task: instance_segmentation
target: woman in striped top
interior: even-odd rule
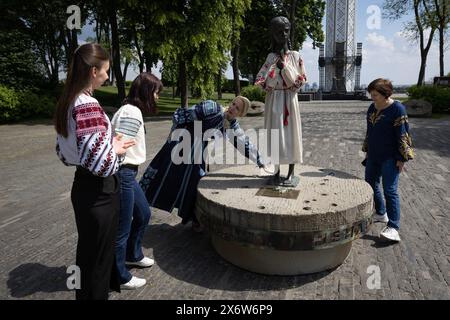
[[[139,165],[145,162],[146,158],[145,130],[142,113],[149,114],[156,112],[156,102],[163,87],[161,81],[150,73],[145,72],[138,75],[131,85],[129,93],[122,106],[113,117],[112,122],[115,132],[122,135],[126,138],[135,139],[136,145],[128,149],[124,160],[120,167],[119,172],[121,184],[121,196],[119,226],[116,238],[116,263],[119,274],[121,289],[135,289],[146,284],[145,279],[132,276],[125,264],[141,267],[151,267],[154,263],[153,259],[144,256],[141,244],[143,236],[150,219],[151,212],[143,191],[136,180]]]
[[[68,72],[65,87],[57,105],[55,116],[55,128],[57,132],[56,152],[62,162],[68,166],[76,166],[74,181],[72,186],[71,199],[74,210],[78,236],[76,264],[80,269],[80,287],[76,291],[76,299],[107,299],[110,288],[120,291],[114,261],[114,241],[117,229],[119,214],[119,181],[115,174],[119,168],[119,164],[128,148],[134,145],[134,141],[122,141],[120,135],[113,136],[110,121],[96,99],[92,97],[92,92],[108,79],[109,55],[100,45],[89,43],[81,46],[75,51]]]

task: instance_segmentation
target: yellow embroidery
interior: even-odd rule
[[[363,143],[362,150],[364,152],[368,152],[368,136],[367,134]]]
[[[378,117],[376,112],[373,112],[369,117],[369,122],[373,125],[374,125],[383,117],[385,116],[383,114],[379,114]]]
[[[406,160],[410,160],[414,158],[414,152],[412,148],[412,140],[408,133],[404,133],[400,138],[400,142],[399,149],[400,153],[403,157]]]
[[[394,123],[394,127],[397,127],[403,125],[404,123],[408,123],[408,117],[405,115],[400,117],[396,119],[395,119]]]

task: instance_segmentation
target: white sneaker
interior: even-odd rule
[[[381,231],[380,236],[380,238],[387,240],[394,241],[398,242],[401,241],[398,231],[391,227],[387,226]]]
[[[387,213],[386,213],[382,215],[378,214],[375,211],[372,216],[373,220],[373,222],[380,222],[385,223],[389,222],[389,217],[388,219]]]
[[[146,284],[146,280],[142,278],[137,278],[139,277],[132,276],[131,280],[128,282],[124,284],[121,284],[120,288],[124,290],[131,290],[139,288],[145,285]]]
[[[126,261],[125,263],[128,265],[141,267],[143,268],[150,267],[154,264],[154,260],[150,258],[146,257],[145,257],[141,260],[136,262],[132,262]]]

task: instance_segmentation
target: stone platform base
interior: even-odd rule
[[[287,251],[245,246],[233,241],[227,241],[217,235],[212,235],[212,243],[214,248],[224,259],[237,266],[256,273],[271,275],[295,275],[315,273],[335,268],[342,264],[350,252],[351,248],[351,242],[346,243],[329,249],[312,250]]]
[[[223,258],[240,267],[257,273],[279,275],[292,275],[318,272],[334,268],[343,263],[350,251],[352,241],[367,232],[372,223],[373,201],[373,192],[369,184],[358,178],[341,171],[310,166],[296,165],[294,174],[299,177],[299,184],[293,188],[275,188],[270,185],[271,176],[262,176],[258,168],[253,165],[231,167],[213,172],[201,179],[199,184],[195,211],[198,219],[211,234],[214,248]]]

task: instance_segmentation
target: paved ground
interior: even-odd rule
[[[215,253],[206,234],[200,235],[192,233],[189,226],[182,226],[177,215],[154,210],[152,220],[144,239],[144,252],[156,260],[156,265],[146,270],[133,269],[132,273],[146,278],[149,284],[140,290],[112,294],[111,299],[375,299],[449,299],[450,219],[450,117],[438,119],[410,119],[417,158],[407,166],[408,171],[401,176],[400,189],[402,216],[401,234],[403,242],[387,246],[378,241],[377,235],[382,226],[377,224],[369,234],[354,242],[352,250],[344,264],[334,270],[306,276],[272,277],[250,273],[231,265]],[[74,293],[66,289],[67,267],[74,264],[77,235],[70,200],[70,189],[74,169],[63,166],[54,153],[55,135],[51,124],[29,124],[0,126],[0,224],[0,299],[74,299]],[[365,131],[364,115],[368,104],[350,102],[343,105],[327,102],[302,104],[305,163],[317,166],[330,167],[363,177],[362,154],[359,150]],[[149,154],[149,160],[161,146],[168,133],[170,121],[165,118],[147,122]],[[368,289],[367,282],[373,265],[380,267],[381,283],[379,289]],[[242,119],[243,128],[262,127],[263,117]]]

